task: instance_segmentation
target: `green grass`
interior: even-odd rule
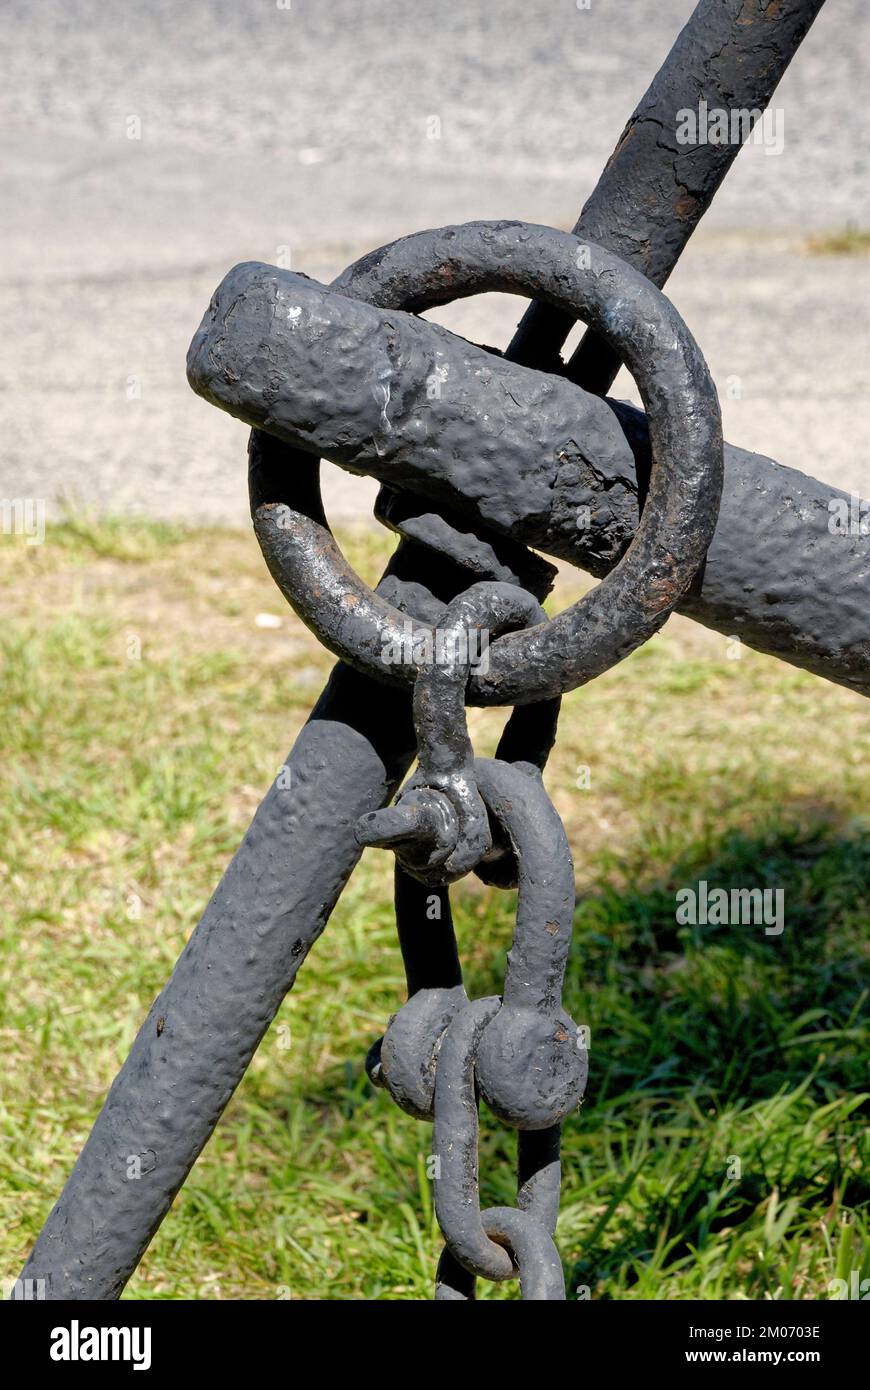
[[[805,248],[809,254],[818,255],[860,256],[870,254],[870,230],[850,224],[841,230],[814,236],[808,239]]]
[[[568,697],[547,782],[574,845],[578,903],[565,1006],[591,1029],[590,1082],[583,1108],[566,1124],[564,1197],[558,1234],[571,1297],[672,1299],[826,1298],[832,1278],[867,1277],[866,1040],[870,735],[861,698],[745,650],[736,661],[726,640],[678,619],[648,646],[593,685]],[[39,547],[1,541],[0,720],[4,792],[0,805],[0,1025],[4,1063],[0,1124],[0,1277],[13,1278],[73,1162],[117,1068],[315,697],[331,662],[286,611],[248,535],[70,518]],[[386,854],[367,854],[226,1114],[127,1290],[130,1298],[428,1298],[439,1245],[425,1165],[431,1134],[367,1084],[363,1056],[404,997]],[[498,992],[512,927],[513,898],[466,879],[452,893],[470,994]],[[778,938],[756,927],[678,927],[673,894],[704,877],[711,885],[783,887],[787,926]],[[480,1164],[484,1202],[511,1202],[514,1139],[484,1112]],[[351,562],[372,579],[390,545],[385,535],[344,535]],[[503,717],[496,711],[469,712],[476,747],[492,752]],[[577,595],[580,576],[566,575],[555,599],[560,607]],[[285,615],[277,631],[255,625],[261,611]],[[515,1297],[515,1288],[480,1286],[481,1297]]]

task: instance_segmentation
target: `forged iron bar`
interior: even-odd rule
[[[701,0],[677,39],[670,56],[639,103],[620,138],[603,175],[584,206],[573,230],[582,239],[603,243],[662,287],[741,147],[739,143],[678,144],[676,137],[678,111],[697,110],[702,99],[713,109],[763,111],[802,40],[821,9],[822,0]],[[552,306],[536,302],[526,310],[508,351],[512,359],[553,371],[560,362],[559,352],[575,320]],[[599,395],[607,393],[620,367],[618,354],[591,330],[584,335],[567,368],[569,378]]]
[[[523,223],[476,223],[417,235],[402,242],[399,276],[389,249],[375,255],[393,309],[427,306],[448,279],[452,297],[494,289],[523,294],[531,287],[583,312],[619,345],[650,411],[652,467],[648,504],[627,551],[611,576],[557,618],[499,639],[489,648],[487,669],[474,672],[466,694],[471,703],[523,704],[564,693],[603,672],[658,630],[697,574],[713,534],[722,485],[722,438],[718,400],[700,350],[673,307],[651,283],[602,248],[582,246],[570,235]],[[478,479],[489,475],[492,518],[502,507],[492,472],[513,462],[513,441],[531,436],[555,463],[577,453],[569,397],[554,412],[551,379],[475,350],[455,401],[450,380],[464,342],[401,311],[385,315],[368,304],[329,292],[305,277],[250,263],[232,270],[216,292],[188,357],[188,379],[207,399],[285,440],[359,470],[373,457],[394,462],[448,460]],[[255,513],[255,529],[271,573],[301,618],[337,656],[382,679],[414,678],[414,662],[400,659],[408,620],[359,582],[345,563],[319,513],[312,516],[308,497],[293,509],[268,504]],[[433,371],[444,377],[444,396],[426,389]],[[546,499],[531,488],[525,504],[535,512]],[[469,437],[473,421],[479,421],[480,441]],[[500,396],[498,409],[488,412],[490,395]],[[292,454],[284,466],[295,473]]]
[[[289,272],[248,264],[232,270],[216,293],[208,319],[192,345],[190,381],[210,401],[296,446],[451,509],[497,533],[605,575],[622,559],[640,521],[636,474],[648,474],[650,447],[646,416],[632,407],[584,392],[573,383],[514,364],[427,322],[371,303],[400,300],[418,307],[470,292],[458,266],[462,255],[479,256],[483,268],[494,247],[507,258],[509,243],[539,235],[542,262],[554,233],[507,222],[495,237],[488,223],[411,236],[371,254],[337,281],[342,295]],[[760,456],[726,445],[724,495],[701,579],[679,603],[678,610],[747,645],[870,695],[870,574],[866,537],[832,531],[830,502],[847,494]],[[269,558],[303,563],[294,536],[264,510],[255,521]],[[322,584],[329,538],[322,528],[309,533],[311,587]],[[503,662],[513,702],[529,669],[513,656]],[[283,460],[288,491],[302,456],[289,450]],[[436,367],[443,382],[439,397],[430,400],[429,384]],[[601,256],[601,284],[609,283],[612,263]],[[334,622],[344,631],[350,616],[337,608]],[[468,696],[473,703],[484,699],[481,680]],[[663,352],[654,338],[648,345],[654,359]],[[517,289],[506,272],[498,288]],[[273,575],[287,592],[281,570],[273,563]],[[686,404],[686,425],[700,419]],[[493,287],[481,268],[479,287]],[[433,240],[442,250],[433,268]],[[593,277],[599,253],[590,247]],[[337,650],[325,629],[320,638]],[[505,645],[516,651],[518,636]]]
[[[49,1299],[110,1299],[118,1297],[213,1130],[314,939],[321,933],[360,854],[352,827],[360,815],[389,801],[414,759],[410,696],[377,687],[339,663],[286,762],[291,782],[303,794],[288,808],[275,785],[270,789],[162,993],[153,1006],[101,1110],[88,1141],[26,1264],[25,1277],[44,1277]],[[621,171],[611,159],[593,195],[601,211],[595,240],[618,250],[617,238],[634,230],[652,243],[685,242],[692,225],[676,216],[655,173],[667,160],[657,147],[644,150],[651,177],[647,207],[620,203]],[[469,571],[414,540],[402,540],[382,581],[393,600],[402,591],[409,609],[423,620],[467,585]],[[757,105],[766,105],[804,33],[793,25],[785,48],[746,47],[745,80],[756,82]],[[292,501],[287,479],[255,450],[252,459],[252,511],[264,501]],[[627,539],[637,525],[637,493],[629,473],[601,479]],[[718,47],[706,15],[712,4],[702,0],[689,24],[698,45],[712,59]],[[515,555],[498,535],[480,533],[469,564],[479,578],[481,544],[509,566]],[[575,562],[606,570],[619,548],[617,525],[601,555],[579,550]],[[153,1150],[156,1162],[137,1184],[126,1181],[126,1155]],[[731,81],[721,85],[710,66],[709,104],[728,105]],[[661,84],[685,70],[684,56],[675,48],[662,68]],[[544,339],[535,351],[523,349],[523,361],[544,367],[553,358]],[[742,531],[748,543],[779,544],[779,538],[763,536],[758,521]],[[692,103],[688,85],[685,100],[678,84],[671,97],[681,107]],[[663,222],[647,221],[655,204],[666,210]],[[541,599],[547,588],[540,575],[538,584],[524,584]],[[733,450],[732,469],[752,457]],[[530,1162],[525,1173],[533,1190],[537,1166]],[[757,502],[747,476],[745,501]],[[716,166],[719,181],[728,169],[724,159]],[[843,582],[834,555],[834,584]],[[474,518],[474,506],[463,506],[463,517]],[[382,506],[402,510],[394,498]],[[810,20],[818,6],[804,6]]]
[[[383,689],[373,703],[366,679],[339,665],[287,758],[285,775],[273,783],[163,991],[152,1005],[73,1170],[29,1258],[24,1277],[45,1278],[48,1299],[104,1300],[118,1297],[229,1100],[313,942],[318,938],[360,852],[353,832],[358,818],[391,798],[407,771],[416,750],[408,695]],[[128,1158],[142,1155],[142,1177],[129,1180]]]

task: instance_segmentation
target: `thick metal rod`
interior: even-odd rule
[[[299,816],[291,838],[271,789],[160,998],[178,1002],[175,1037],[183,1036],[172,1063],[160,1068],[153,1046],[158,1028],[152,1009],[104,1105],[90,1137],[28,1261],[25,1276],[46,1278],[48,1298],[109,1299],[117,1297],[164,1217],[171,1199],[209,1138],[309,946],[323,928],[358,853],[349,827],[364,810],[387,802],[411,759],[410,700],[400,692],[393,696],[338,666],[287,762],[290,768],[316,770],[317,797],[311,800],[311,819]],[[145,1174],[139,1181],[119,1182],[117,1164],[127,1148],[139,1152],[140,1130],[130,1117],[135,1103],[144,1117],[170,1112],[180,1084],[189,1109],[171,1129],[172,1149],[158,1158],[172,1173],[171,1181]],[[213,995],[191,963],[206,942],[214,960],[237,955],[239,943],[249,943],[249,960],[229,999],[222,990]],[[614,247],[621,217],[637,225],[639,210],[613,208],[612,221],[598,231],[601,242]],[[413,571],[422,551],[404,542],[397,550],[392,568]],[[782,74],[773,65],[768,78],[771,93]],[[681,59],[670,56],[664,70],[680,71]],[[284,919],[284,931],[268,930],[276,914]],[[610,165],[598,185],[616,184]],[[205,991],[195,1008],[189,990]],[[220,1080],[211,1079],[216,1058],[221,1068]],[[258,925],[264,929],[265,949],[259,944]],[[231,1028],[231,1049],[221,1040]]]
[[[678,38],[669,57],[634,111],[602,175],[573,228],[577,236],[605,244],[658,285],[663,286],[741,147],[739,143],[680,144],[677,139],[678,111],[697,110],[704,99],[711,110],[762,112],[825,0],[701,0]],[[525,311],[508,353],[516,361],[553,369],[574,320],[558,309],[536,302]],[[570,379],[599,394],[607,393],[619,368],[619,356],[595,334],[586,333],[567,367]]]
[[[649,475],[647,417],[632,407],[586,392],[572,383],[499,358],[422,318],[367,302],[375,292],[364,259],[330,288],[275,267],[248,264],[231,271],[215,295],[190,353],[189,379],[207,399],[294,447],[286,456],[285,494],[293,498],[293,474],[315,454],[463,514],[467,522],[604,575],[623,557],[640,519],[637,477]],[[724,493],[702,576],[677,607],[709,627],[864,694],[870,694],[870,571],[867,534],[833,525],[832,500],[849,515],[848,495],[761,456],[726,445]],[[453,298],[461,276],[453,260],[461,254],[485,276],[493,223],[473,224],[405,238],[371,256],[380,293],[397,302]],[[497,230],[505,246],[514,238],[533,248],[539,229],[505,222]],[[611,289],[608,261],[593,247],[589,274]],[[337,605],[335,621],[345,630],[365,612],[362,600],[350,615]],[[497,693],[503,663],[496,644],[488,680]],[[318,580],[328,535],[311,544]],[[296,608],[311,626],[322,599]],[[444,380],[438,394],[427,391],[435,363]],[[280,530],[290,556],[302,549]],[[496,287],[517,288],[506,270]],[[470,686],[468,703],[480,699]]]
[[[155,1000],[60,1197],[47,1220],[21,1278],[45,1278],[48,1299],[105,1300],[118,1297],[220,1117],[313,942],[319,936],[360,853],[353,835],[357,817],[386,803],[406,773],[415,750],[409,698],[403,692],[379,691],[378,701],[370,700],[369,681],[339,665],[264,801],[160,996]]]

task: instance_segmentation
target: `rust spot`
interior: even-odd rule
[[[697,200],[693,195],[685,194],[679,198],[675,206],[676,215],[680,218],[687,218],[691,216],[695,210],[697,205]]]
[[[559,1026],[554,1034],[554,1040],[561,1043],[568,1040],[568,1034],[564,1029]]]
[[[625,129],[607,163],[608,168],[625,149],[636,134],[637,124],[633,119]]]
[[[545,925],[545,929],[548,934],[552,936],[556,935],[558,933],[559,927],[558,923],[554,922],[547,922]]]
[[[156,1030],[157,1036],[162,1035],[165,1027],[165,1017],[162,1016],[157,1019]]]
[[[649,581],[646,594],[642,596],[646,611],[652,616],[660,612],[663,606],[673,605],[679,597],[680,585],[673,571],[660,575]],[[669,554],[665,556],[665,563],[672,566],[676,563],[674,557]]]
[[[765,19],[773,20],[778,17],[781,6],[781,0],[771,0],[765,11]]]

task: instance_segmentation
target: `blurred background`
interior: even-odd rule
[[[133,5],[116,0],[7,0],[0,15],[0,34],[8,75],[0,93],[5,205],[0,245],[2,436],[0,495],[54,498],[63,492],[81,508],[244,523],[246,429],[193,396],[183,374],[186,348],[217,282],[238,259],[263,259],[328,280],[359,253],[415,229],[473,218],[517,217],[570,228],[632,110],[693,9],[693,0],[589,0],[466,0],[460,5],[408,0],[149,0]],[[668,287],[710,362],[723,402],[727,439],[849,488],[867,491],[870,256],[859,233],[868,226],[868,64],[870,12],[865,0],[829,0],[776,94],[786,122],[783,153],[745,147]],[[460,332],[503,346],[520,314],[519,304],[489,297],[437,315]],[[374,488],[325,469],[331,515],[364,515]],[[633,395],[623,376],[614,394]]]

